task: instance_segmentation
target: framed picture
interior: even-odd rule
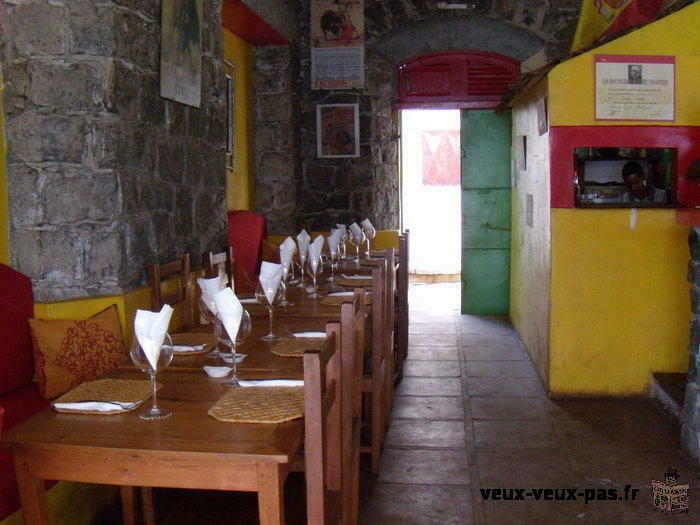
[[[227,130],[226,149],[226,168],[232,170],[236,168],[235,146],[235,81],[236,65],[224,59],[224,70],[226,78],[226,97],[227,109],[226,126]]]
[[[202,14],[203,0],[170,0],[162,2],[161,53],[161,67],[160,72],[161,96],[185,104],[197,107],[201,107],[202,45]]]
[[[317,157],[322,158],[338,158],[359,157],[360,153],[359,120],[359,104],[323,104],[317,105]]]

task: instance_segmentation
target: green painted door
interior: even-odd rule
[[[462,111],[461,126],[461,177],[462,199],[462,292],[461,309],[463,314],[507,314],[509,310],[509,288],[511,208],[510,174],[511,170],[510,126],[511,120],[510,112],[499,115],[490,111]]]

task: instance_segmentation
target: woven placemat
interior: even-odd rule
[[[321,348],[326,338],[318,337],[299,337],[289,336],[283,338],[275,344],[271,351],[274,354],[286,357],[302,357],[306,350],[315,350]]]
[[[53,403],[75,403],[91,401],[130,403],[135,403],[132,408],[107,412],[80,410],[59,409],[53,408],[59,412],[68,413],[91,414],[106,415],[127,412],[135,409],[151,396],[151,386],[150,381],[138,380],[106,379],[101,379],[81,384],[53,401]],[[157,389],[162,388],[161,384],[157,383]]]
[[[344,302],[352,301],[353,297],[352,295],[331,295],[329,294],[321,299],[320,303],[325,305],[336,306],[340,305]],[[364,300],[365,304],[372,304],[372,293],[365,293]]]
[[[212,334],[198,333],[178,333],[174,334],[171,334],[173,345],[190,346],[194,346],[205,345],[201,350],[196,350],[184,352],[178,352],[174,351],[174,355],[195,355],[208,352],[212,349],[215,344],[215,340]]]
[[[348,279],[340,276],[337,281],[340,286],[351,287],[373,287],[373,279],[369,278],[355,279]]]
[[[304,413],[304,387],[240,387],[230,389],[209,409],[208,414],[218,420],[226,422],[253,423],[279,423],[302,417]]]

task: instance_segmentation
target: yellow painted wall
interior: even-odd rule
[[[636,230],[630,230],[630,209],[605,210],[579,209],[551,209],[552,260],[549,388],[551,396],[600,395],[605,396],[644,395],[648,392],[651,372],[683,372],[687,371],[690,308],[689,291],[686,276],[689,253],[687,242],[688,228],[675,222],[675,209],[638,209]],[[594,117],[594,54],[674,55],[676,59],[676,122],[663,125],[700,125],[700,36],[697,30],[700,19],[700,4],[696,3],[665,18],[557,66],[548,74],[550,126],[630,125],[630,136],[639,122],[595,122]]]
[[[676,223],[674,209],[638,210],[636,229],[630,230],[630,209],[600,210],[553,209],[551,218],[552,250],[552,297],[550,371],[550,391],[552,395],[643,395],[648,391],[650,374],[654,372],[682,372],[687,371],[690,304],[686,276],[688,260],[687,227]]]
[[[665,125],[698,125],[700,121],[700,40],[700,3],[695,3],[675,13],[557,66],[549,73],[550,99],[550,126],[623,125],[629,123],[624,121],[595,122],[594,87],[594,54],[674,55],[676,59],[676,121],[672,123],[659,123]]]
[[[7,164],[6,159],[6,150],[4,130],[4,111],[2,106],[4,85],[1,70],[0,73],[0,262],[9,265],[10,258],[9,251],[9,217],[6,169]]]
[[[253,100],[252,88],[253,46],[223,28],[224,44],[224,58],[236,65],[235,88],[235,148],[236,162],[235,169],[227,171],[227,201],[229,210],[240,209],[250,210],[253,206],[254,185],[253,170],[253,120],[252,116]]]

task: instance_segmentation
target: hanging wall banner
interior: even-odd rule
[[[607,55],[595,55],[595,94],[596,120],[666,121],[675,121],[675,57],[671,56]]]
[[[364,88],[364,0],[312,0],[311,7],[311,79],[312,89]]]
[[[577,27],[572,44],[571,52],[581,51],[626,30],[646,24],[654,20],[658,15],[664,5],[664,0],[582,0],[580,13]]]

